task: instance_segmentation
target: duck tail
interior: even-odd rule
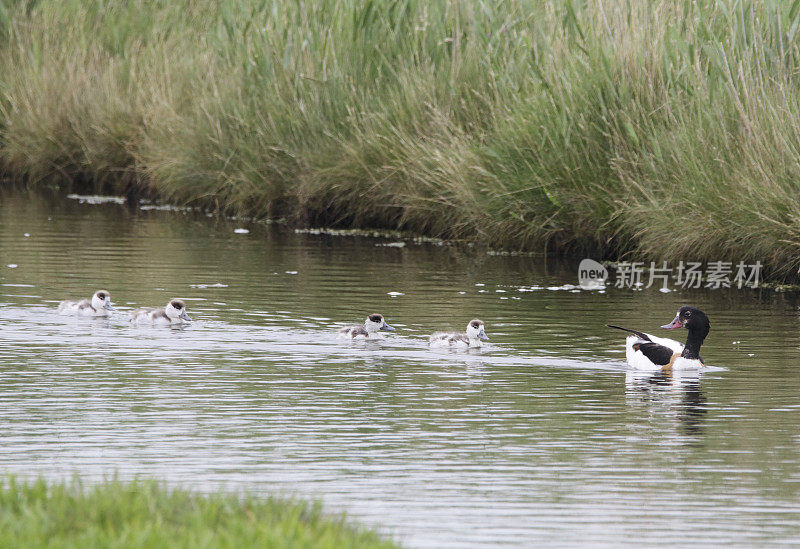
[[[650,337],[646,334],[642,332],[637,331],[613,325],[606,324],[607,327],[616,329],[624,331],[632,334],[646,341],[650,341]]]

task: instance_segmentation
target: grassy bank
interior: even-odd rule
[[[198,496],[181,490],[171,490],[151,482],[110,482],[93,487],[82,487],[78,484],[21,483],[6,479],[0,485],[0,545],[5,547],[237,547],[348,548],[388,548],[396,546],[372,533],[355,529],[336,518],[321,516],[319,509],[300,504],[223,495]]]
[[[647,259],[763,261],[775,278],[797,272],[800,256],[800,1],[722,2],[590,0],[481,2],[395,0],[299,2],[201,1],[3,2],[0,23],[0,162],[8,174],[34,182],[65,181],[120,192],[133,189],[174,201],[214,206],[235,214],[288,216],[301,223],[400,228],[436,236],[477,239],[491,245],[534,250],[583,250],[613,258],[628,251]]]

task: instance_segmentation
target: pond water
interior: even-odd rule
[[[0,200],[0,470],[23,477],[69,478],[152,477],[201,491],[218,488],[319,499],[328,511],[341,511],[411,547],[560,546],[616,544],[739,546],[797,543],[800,530],[800,324],[797,294],[764,290],[576,291],[577,262],[489,254],[485,249],[367,237],[304,234],[285,227],[209,217],[200,213],[158,210],[134,211],[115,203],[89,204],[59,195],[5,189]],[[706,310],[713,326],[702,355],[713,368],[695,377],[667,379],[629,372],[624,364],[623,335],[603,326],[608,322],[650,331],[671,320],[682,303]],[[457,353],[428,350],[425,336],[436,329],[462,329],[472,317],[484,319],[491,342],[481,350]],[[195,322],[182,328],[131,327],[124,313],[138,306],[163,306],[170,297],[183,297]],[[88,297],[100,287],[110,291],[118,312],[109,319],[69,318],[55,313],[60,299]],[[356,344],[336,340],[335,328],[360,321],[370,312],[381,312],[398,331],[382,341]]]

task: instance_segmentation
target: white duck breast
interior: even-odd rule
[[[478,319],[474,319],[468,323],[465,333],[451,332],[436,332],[429,337],[429,346],[435,348],[442,348],[459,347],[463,348],[474,347],[481,347],[483,341],[488,341],[489,339],[485,332],[485,327],[484,322]]]
[[[710,330],[710,324],[705,313],[693,307],[683,306],[678,312],[674,320],[669,324],[662,326],[665,330],[685,327],[688,331],[686,343],[682,344],[674,340],[654,336],[649,334],[612,325],[607,326],[631,333],[626,339],[626,361],[632,367],[639,370],[661,370],[666,371],[688,369],[698,369],[702,367],[703,363],[699,353],[702,343]]]
[[[165,325],[179,324],[193,320],[187,315],[185,303],[181,300],[172,298],[165,308],[141,308],[130,312],[130,322],[137,324],[144,324]]]
[[[382,331],[394,332],[396,329],[388,325],[382,315],[375,313],[368,316],[365,321],[364,325],[352,325],[340,329],[338,333],[338,337],[344,339],[383,339]]]
[[[59,304],[58,313],[62,315],[73,315],[89,317],[102,317],[109,316],[115,309],[112,304],[109,291],[99,290],[92,296],[91,300],[69,301],[63,301]]]

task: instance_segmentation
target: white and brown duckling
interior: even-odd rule
[[[381,314],[373,313],[367,317],[363,325],[351,325],[340,329],[338,333],[338,337],[344,339],[383,339],[382,331],[392,332],[397,331],[393,327],[387,324],[384,318]]]
[[[631,333],[626,339],[626,356],[627,362],[631,367],[641,370],[661,370],[666,371],[677,370],[698,369],[703,367],[703,362],[699,352],[702,344],[710,330],[710,323],[706,314],[699,309],[689,306],[684,306],[679,309],[675,318],[671,323],[661,326],[664,329],[686,328],[688,332],[685,345],[671,339],[657,337],[649,334],[627,329],[612,325],[606,326]]]
[[[130,322],[138,324],[159,324],[163,325],[172,324],[178,324],[193,320],[187,315],[185,303],[179,299],[171,299],[165,307],[161,308],[142,308],[134,310],[130,312]]]
[[[478,319],[473,319],[468,324],[465,333],[451,332],[436,332],[429,337],[429,347],[481,347],[483,341],[488,341],[489,339],[485,332],[485,325],[483,321]]]
[[[91,299],[86,299],[78,301],[63,301],[59,304],[58,313],[64,315],[74,315],[92,317],[102,317],[109,316],[112,311],[116,311],[112,304],[109,291],[104,290],[100,290],[95,292]]]

